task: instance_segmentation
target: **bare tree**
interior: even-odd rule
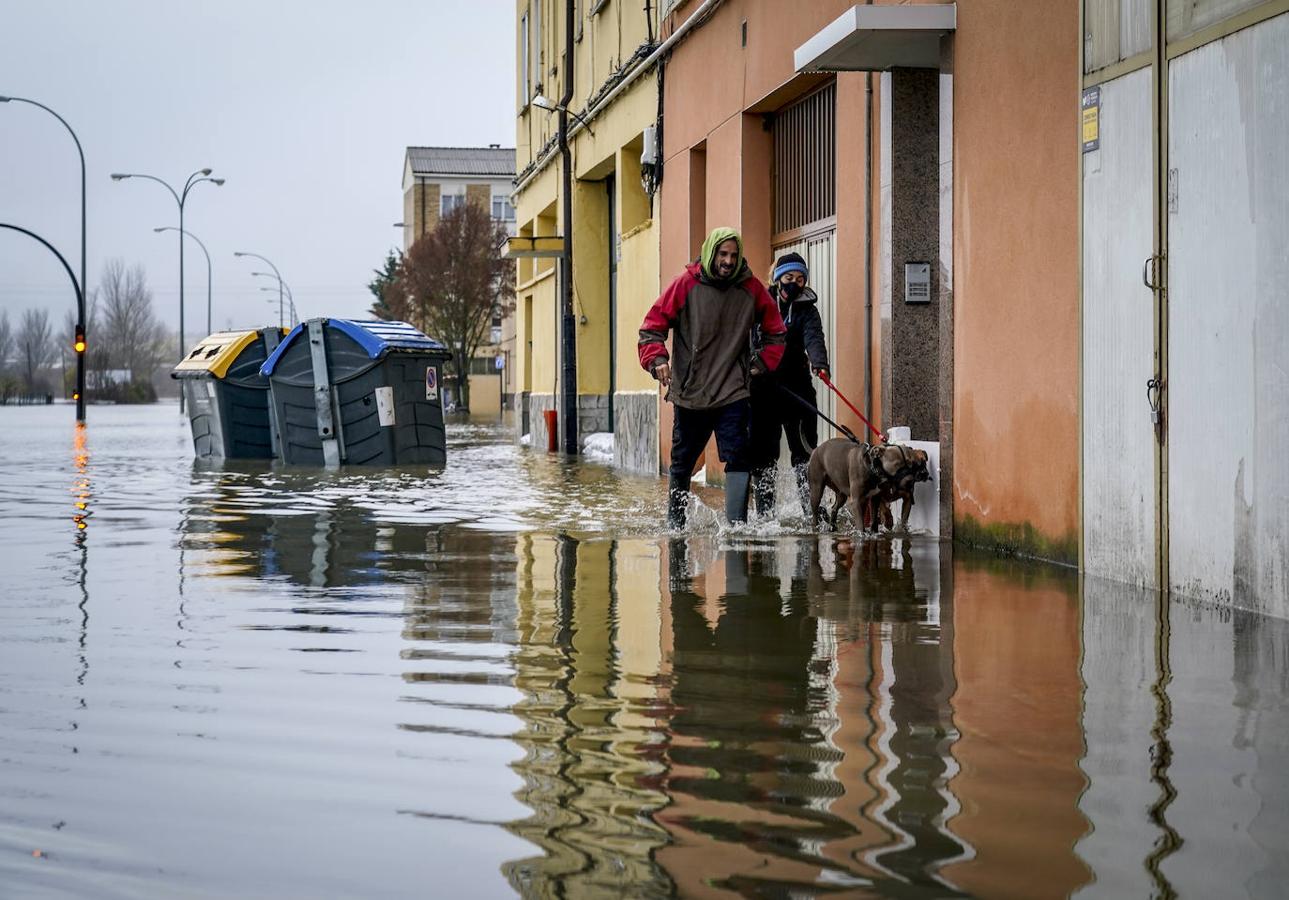
[[[0,314],[0,375],[7,373],[14,348],[14,338],[11,324],[7,310],[2,310]]]
[[[26,391],[34,393],[48,388],[41,376],[41,371],[54,359],[55,351],[48,310],[44,309],[28,309],[23,314],[16,338],[16,343],[21,373]]]
[[[406,298],[408,318],[421,330],[445,343],[450,348],[462,406],[469,409],[468,377],[470,360],[487,341],[493,319],[503,316],[513,309],[513,263],[499,254],[507,236],[505,227],[478,204],[464,203],[445,215],[434,229],[417,240],[406,254],[394,283],[383,295],[392,309],[397,298]]]
[[[17,386],[11,374],[11,360],[15,347],[12,327],[7,309],[0,312],[0,402],[6,401],[14,392]]]
[[[132,382],[150,382],[154,371],[167,356],[164,343],[166,331],[154,314],[152,293],[148,287],[142,265],[127,268],[121,259],[111,259],[105,264],[95,304],[101,314],[99,343],[108,353],[113,367],[128,371]]]

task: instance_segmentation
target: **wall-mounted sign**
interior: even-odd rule
[[[425,380],[426,386],[426,400],[439,400],[437,369],[433,366],[428,366],[426,370]]]
[[[930,264],[925,262],[912,262],[905,264],[905,302],[909,304],[930,303]]]
[[[1099,133],[1100,86],[1094,86],[1084,90],[1082,96],[1082,149],[1084,153],[1100,149]]]

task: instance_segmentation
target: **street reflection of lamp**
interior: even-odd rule
[[[205,256],[207,263],[207,334],[212,333],[212,270],[210,257],[207,249],[203,242],[190,231],[180,232],[195,241]],[[170,231],[176,231],[180,229],[170,226],[156,227],[152,231],[159,233]]]
[[[89,455],[86,429],[84,423],[78,423],[75,430],[73,449],[73,463],[76,475],[72,490],[74,501],[73,521],[76,528],[75,540],[78,546],[83,545],[88,526],[90,493],[90,480],[88,472]]]
[[[77,678],[78,684],[84,684],[88,671],[88,660],[86,649],[88,628],[87,545],[88,520],[90,516],[91,482],[89,471],[89,455],[87,430],[84,421],[78,421],[75,428],[73,447],[74,480],[71,489],[74,504],[73,521],[75,528],[73,543],[77,551],[77,566],[76,579],[81,595],[77,605],[81,615],[79,635],[80,669]]]

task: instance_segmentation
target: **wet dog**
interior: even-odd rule
[[[889,505],[896,500],[903,500],[900,529],[907,532],[909,518],[914,502],[914,487],[917,482],[931,481],[928,455],[925,451],[893,444],[891,448],[900,451],[902,462],[892,477],[882,483],[877,491],[870,499],[867,514],[871,519],[874,532],[879,522],[889,529],[893,529],[893,516]]]
[[[829,525],[835,530],[837,517],[843,503],[849,506],[856,529],[864,526],[863,513],[886,484],[897,478],[906,462],[907,448],[887,444],[871,445],[859,443],[846,438],[834,438],[820,444],[812,453],[807,468],[812,522],[817,524],[824,487],[831,488],[837,499],[830,516]],[[873,518],[872,530],[877,531],[877,520]]]

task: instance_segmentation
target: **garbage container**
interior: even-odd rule
[[[258,330],[217,332],[200,341],[170,374],[179,381],[191,424],[195,455],[199,458],[273,458],[278,454],[271,419],[268,379],[260,373],[261,366],[282,340],[283,329],[265,328]]]
[[[287,463],[322,465],[444,464],[447,456],[440,387],[442,364],[451,356],[445,346],[404,322],[314,318],[295,326],[260,369],[269,381],[282,459]]]

